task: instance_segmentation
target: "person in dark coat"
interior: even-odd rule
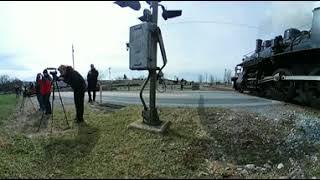
[[[43,102],[43,98],[40,91],[41,84],[43,77],[44,76],[40,73],[38,73],[36,79],[36,84],[35,86],[36,90],[36,94],[39,105],[39,110],[41,111],[45,111],[45,108]]]
[[[49,72],[45,69],[43,72],[43,77],[41,81],[40,82],[40,92],[42,96],[43,104],[43,105],[45,109],[45,114],[47,114],[47,115],[52,113],[51,109],[50,98],[51,93],[52,79],[48,73]]]
[[[86,84],[84,78],[76,71],[70,66],[62,65],[60,65],[58,69],[59,73],[60,71],[60,76],[58,79],[58,80],[62,80],[69,85],[70,85],[74,92],[74,100],[76,111],[76,121],[77,123],[81,123],[84,122],[83,116],[84,110],[84,97],[86,88]]]
[[[96,93],[97,81],[99,73],[98,72],[95,68],[93,64],[90,65],[91,68],[87,75],[88,89],[89,103],[94,102],[95,102]],[[91,97],[91,90],[93,93],[93,100]]]
[[[18,98],[19,97],[21,93],[21,89],[19,85],[16,84],[15,86],[16,98]]]

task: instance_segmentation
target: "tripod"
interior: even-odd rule
[[[57,88],[59,96],[60,102],[62,106],[65,118],[65,120],[67,124],[68,127],[65,129],[69,129],[70,128],[67,118],[63,102],[62,101],[61,95],[60,93],[60,89],[56,80],[53,80],[53,89],[52,100],[51,121],[51,132],[52,134],[53,120],[54,113],[53,109],[54,111],[54,107],[55,91],[55,87]],[[42,123],[45,112],[44,113],[43,111],[42,116],[40,120],[39,126],[37,131],[39,132],[41,126],[41,122]]]
[[[26,99],[27,97],[29,99],[35,111],[36,109],[33,102],[32,101],[30,97],[33,97],[31,95],[27,94],[27,91],[25,87],[25,91],[23,93],[23,97],[20,107],[20,112],[21,112],[23,108],[24,110],[24,107]]]

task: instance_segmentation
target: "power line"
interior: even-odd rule
[[[257,29],[262,29],[261,27],[255,26],[248,24],[235,23],[231,22],[226,22],[210,20],[206,21],[196,20],[193,20],[189,21],[183,21],[170,23],[166,23],[167,25],[171,25],[188,24],[222,24],[236,26],[240,26],[248,28]],[[297,28],[298,29],[305,27],[311,26],[309,25],[311,24],[307,24],[303,25]]]
[[[187,24],[223,24],[227,25],[240,26],[250,28],[256,29],[260,29],[261,28],[257,26],[253,26],[248,24],[241,24],[229,22],[213,21],[214,20],[207,21],[203,21],[196,20],[192,21],[183,21],[171,23],[166,23],[169,25]]]
[[[303,27],[311,26],[311,24],[306,24],[297,28],[298,29],[299,29]]]

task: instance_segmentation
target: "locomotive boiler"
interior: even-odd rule
[[[236,65],[235,70],[235,75],[232,79],[234,89],[240,92],[247,91],[255,93],[256,95],[284,101],[296,101],[303,104],[318,107],[320,106],[320,7],[313,9],[313,16],[311,29],[309,31],[292,28],[285,30],[283,36],[281,35],[277,36],[272,39],[266,40],[256,39],[256,45],[255,52],[249,56],[245,56],[240,64]]]

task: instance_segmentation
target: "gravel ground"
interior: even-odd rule
[[[232,162],[233,166],[228,167],[230,176],[250,178],[315,178],[319,176],[319,168],[320,120],[320,111],[314,109],[291,104],[284,103],[270,106],[233,107],[221,112],[213,113],[200,107],[199,105],[199,114],[204,114],[201,119],[204,126],[210,137],[212,137],[217,142],[205,145],[211,148],[215,148],[215,154],[208,156],[213,160],[217,160],[217,152],[220,152],[218,160],[225,162]]]
[[[292,123],[294,123],[295,129],[300,129],[299,133],[292,130],[290,137],[289,135],[290,140],[299,139],[313,143],[320,144],[320,111],[315,109],[310,108],[292,104],[285,103],[283,104],[279,104],[271,106],[256,106],[236,108],[231,108],[232,110],[239,111],[245,111],[250,112],[257,113],[262,116],[272,119],[276,122],[282,119],[283,120]]]

